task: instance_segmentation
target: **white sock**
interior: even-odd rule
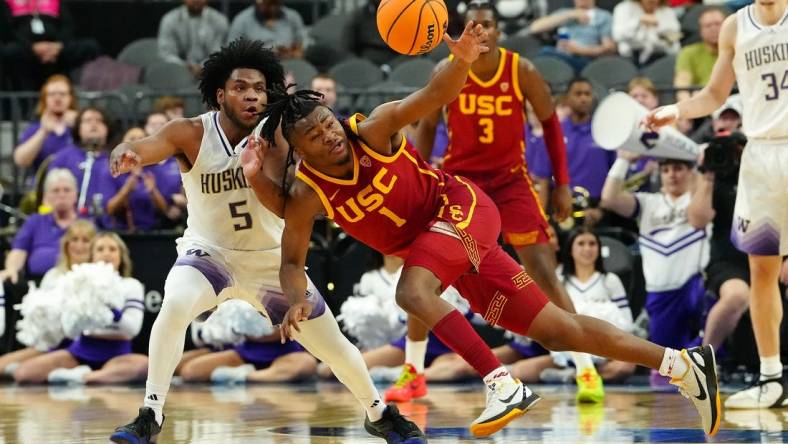
[[[766,357],[760,357],[760,380],[772,379],[781,377],[782,375],[783,367],[781,361],[780,354],[772,356]]]
[[[589,368],[593,369],[595,368],[591,357],[588,353],[570,352],[573,362],[575,363],[576,373],[579,377],[583,370]]]
[[[670,348],[665,348],[665,352],[659,370],[659,374],[663,376],[670,376],[668,377],[679,379],[684,376],[689,369],[689,365],[681,355],[681,351]]]
[[[486,375],[483,379],[484,382],[488,387],[493,388],[495,383],[514,383],[515,381],[508,370],[505,366],[500,366]]]
[[[144,407],[150,407],[155,413],[155,418],[158,424],[161,425],[163,421],[163,408],[168,391],[169,386],[158,386],[148,381],[146,384],[146,390],[144,402]]]
[[[405,357],[405,363],[410,364],[413,366],[418,374],[424,373],[426,350],[429,338],[422,341],[416,341],[406,338]]]
[[[381,419],[386,406],[373,383],[360,352],[341,332],[331,312],[327,309],[322,316],[299,323],[300,332],[293,331],[294,338],[311,354],[328,365],[338,380],[345,385],[364,408],[371,422]]]

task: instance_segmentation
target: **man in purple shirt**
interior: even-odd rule
[[[101,227],[108,227],[108,220],[105,216],[107,203],[115,194],[116,188],[109,170],[107,146],[112,135],[109,116],[102,110],[94,107],[89,107],[82,110],[77,117],[74,132],[74,144],[61,150],[50,164],[49,169],[58,168],[65,168],[71,171],[77,180],[78,188],[77,210],[81,216],[93,216]]]
[[[616,158],[616,153],[599,147],[594,141],[591,134],[591,120],[593,104],[593,89],[591,84],[587,79],[577,78],[570,83],[566,95],[566,102],[570,110],[570,115],[561,122],[562,129],[566,138],[567,154],[572,188],[580,187],[588,191],[592,205],[596,206],[601,196],[601,191],[605,181],[608,170]],[[533,163],[529,163],[530,172],[535,176],[540,187],[549,187],[549,179],[552,175],[552,168],[545,149],[535,148]]]

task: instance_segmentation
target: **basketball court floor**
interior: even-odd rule
[[[416,402],[400,404],[400,409],[427,431],[430,443],[634,443],[649,442],[672,443],[730,442],[745,443],[788,443],[788,410],[726,412],[721,430],[714,438],[707,439],[698,427],[699,419],[690,404],[678,394],[650,392],[647,388],[609,387],[604,406],[574,404],[574,386],[531,386],[544,398],[534,409],[502,431],[486,439],[473,440],[466,428],[481,410],[484,402],[481,384],[432,385],[428,396]],[[190,386],[173,387],[167,400],[165,428],[158,443],[203,443],[224,444],[247,443],[383,443],[366,435],[362,427],[363,413],[351,396],[339,383],[320,383],[299,385],[231,387]],[[3,384],[0,388],[0,444],[85,443],[107,443],[109,434],[116,425],[127,422],[135,416],[144,391],[143,387],[25,387]]]

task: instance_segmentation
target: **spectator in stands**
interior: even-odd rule
[[[74,144],[60,151],[51,163],[49,168],[68,168],[76,178],[79,190],[79,194],[77,202],[77,210],[81,216],[92,216],[99,226],[106,226],[108,221],[105,216],[105,204],[114,194],[113,180],[109,171],[108,150],[114,141],[114,126],[109,114],[97,107],[87,107],[82,110],[77,117],[74,132]]]
[[[638,158],[638,161],[631,164],[627,175],[626,186],[627,189],[635,189],[639,191],[654,191],[659,189],[658,161],[652,157],[645,156]],[[628,94],[637,102],[648,110],[652,110],[659,106],[659,99],[655,85],[651,80],[645,77],[635,77],[629,82],[627,90]]]
[[[647,292],[645,308],[649,316],[649,339],[659,345],[681,348],[687,348],[701,343],[698,336],[706,303],[702,273],[709,260],[709,244],[710,226],[695,227],[688,221],[687,210],[692,196],[691,187],[695,178],[691,162],[671,159],[660,159],[662,190],[656,193],[637,192],[631,193],[623,188],[624,178],[631,162],[637,159],[637,155],[620,149],[618,158],[609,172],[602,194],[602,206],[622,216],[636,219],[640,229],[639,243]],[[652,384],[659,386],[667,382],[656,373],[652,372]],[[715,337],[716,332],[706,332],[706,337]]]
[[[747,255],[735,248],[729,239],[734,218],[733,213],[737,190],[738,167],[728,171],[716,173],[708,169],[698,176],[693,197],[687,209],[688,220],[693,227],[700,228],[712,224],[710,244],[710,259],[706,272],[706,288],[718,296],[718,301],[710,310],[706,319],[704,342],[718,349],[734,330],[742,316],[747,311],[750,289],[750,275]],[[729,137],[725,140],[732,144],[727,147],[736,150],[739,159],[744,148],[744,139],[737,140]]]
[[[70,80],[64,75],[57,74],[50,77],[41,88],[36,112],[39,117],[39,121],[31,123],[23,133],[14,152],[14,162],[20,167],[37,170],[45,159],[71,144],[72,138],[71,132],[77,113],[77,100]]]
[[[124,134],[123,139],[124,142],[129,142],[138,140],[143,138],[147,135],[144,129],[138,126],[129,128]]]
[[[245,37],[251,40],[259,40],[275,48],[280,58],[300,58],[304,55],[302,49],[305,36],[305,27],[302,19],[298,12],[282,5],[282,0],[255,0],[255,4],[241,11],[233,20],[229,30],[228,41],[232,41],[240,37]]]
[[[321,99],[321,104],[334,110],[337,101],[337,97],[336,86],[337,88],[336,80],[331,76],[327,74],[317,74],[311,81],[310,88],[324,95]]]
[[[213,8],[206,6],[207,0],[183,0],[183,5],[172,10],[165,14],[161,20],[158,33],[158,45],[160,57],[166,61],[185,65],[195,77],[201,73],[203,61],[212,53],[220,49],[226,38],[229,26],[227,18],[220,12]]]
[[[567,158],[569,163],[570,183],[572,188],[580,187],[588,191],[592,206],[596,206],[600,198],[607,171],[615,160],[615,153],[601,148],[595,143],[591,134],[591,121],[594,98],[594,93],[591,83],[585,78],[576,78],[568,86],[565,101],[570,110],[570,115],[561,121],[563,133],[566,140],[567,152]],[[551,165],[545,149],[535,152],[531,171],[534,176],[538,178],[537,182],[541,188],[549,189],[549,181],[553,174]]]
[[[707,7],[698,18],[701,42],[688,45],[681,49],[676,60],[674,83],[674,88],[702,87],[707,84],[711,75],[712,68],[717,58],[718,50],[718,42],[721,25],[726,16],[722,9],[715,7]],[[684,100],[690,96],[690,91],[677,91],[677,100]]]
[[[68,228],[77,218],[76,206],[77,198],[77,183],[70,171],[65,169],[53,169],[48,172],[44,187],[44,200],[53,210],[48,214],[36,214],[29,216],[14,239],[11,250],[7,255],[5,261],[5,267],[0,273],[0,282],[8,280],[15,285],[20,275],[24,270],[26,278],[33,280],[38,280],[49,270],[55,266],[60,239]]]
[[[88,262],[90,258],[90,245],[95,234],[95,228],[91,222],[86,220],[75,220],[68,228],[59,243],[60,247],[59,253],[55,267],[46,272],[39,287],[46,290],[54,288],[58,280],[74,265]],[[21,363],[43,353],[32,347],[27,347],[0,356],[0,380],[5,376],[11,376]],[[70,345],[70,341],[65,341],[59,348],[64,348]]]
[[[743,106],[741,98],[739,94],[735,94],[728,97],[723,106],[718,109],[711,115],[711,119],[706,121],[692,134],[691,138],[698,143],[706,143],[721,133],[739,131],[742,125],[742,118]]]
[[[0,2],[0,42],[4,43],[3,53],[6,59],[2,62],[8,66],[13,66],[13,70],[7,70],[12,77],[13,89],[22,90],[38,90],[46,79],[57,73],[66,73],[99,55],[100,50],[96,41],[91,39],[76,39],[73,35],[73,24],[66,2],[59,0],[7,0]]]
[[[343,34],[343,46],[358,57],[367,59],[378,65],[382,65],[387,63],[399,54],[389,48],[377,30],[376,13],[380,0],[368,0],[366,4],[354,11],[348,22]]]
[[[185,104],[183,98],[172,96],[161,96],[154,102],[153,109],[155,112],[164,113],[168,120],[171,120],[184,117],[184,110]]]
[[[155,111],[149,114],[146,118],[145,124],[143,129],[146,135],[152,135],[157,131],[169,121],[168,117],[164,113]]]
[[[29,360],[22,364],[14,373],[14,379],[19,383],[42,383],[48,381],[52,383],[118,383],[143,380],[147,372],[147,356],[131,352],[131,339],[139,333],[143,325],[144,307],[143,303],[144,289],[142,283],[130,277],[132,266],[127,246],[116,233],[104,232],[94,236],[91,246],[91,261],[110,263],[122,278],[122,284],[117,289],[123,291],[125,298],[125,304],[122,310],[114,310],[115,318],[110,324],[100,329],[85,331],[66,349],[53,351]]]
[[[639,66],[643,66],[656,59],[666,54],[676,54],[680,48],[681,27],[675,12],[662,0],[625,0],[614,7],[612,33],[617,44],[619,54],[632,59]]]
[[[546,17],[535,20],[530,26],[531,33],[539,33],[551,31],[557,28],[557,43],[555,47],[547,46],[542,49],[542,53],[558,57],[568,62],[578,73],[591,59],[615,52],[615,44],[612,38],[612,18],[609,12],[595,6],[595,0],[574,0],[575,9],[562,8]]]

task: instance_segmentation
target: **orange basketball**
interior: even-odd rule
[[[379,33],[388,46],[399,53],[407,55],[421,55],[429,52],[440,44],[446,31],[448,23],[448,14],[446,6],[443,0],[382,0],[377,11],[377,25]]]

